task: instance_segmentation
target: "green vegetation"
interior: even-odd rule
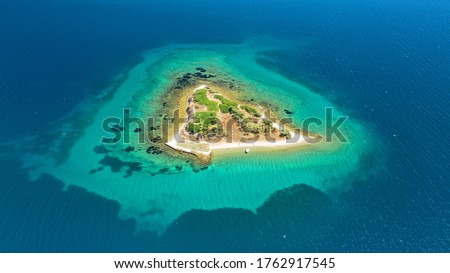
[[[235,112],[238,105],[237,104],[237,103],[231,101],[224,97],[220,95],[215,95],[215,98],[220,100],[221,102],[221,104],[219,106],[221,112],[224,113],[231,113],[232,111]]]
[[[234,119],[242,119],[244,116],[242,112],[238,110],[238,104],[235,102],[231,101],[224,97],[220,95],[215,95],[215,98],[220,100],[221,102],[221,104],[219,106],[220,111],[223,113],[230,113]]]
[[[207,107],[208,111],[217,111],[219,110],[218,105],[218,103],[214,101],[211,101],[207,96],[207,92],[209,92],[205,89],[199,89],[201,90],[197,90],[194,96],[195,101],[198,103]]]
[[[216,95],[214,96],[217,100],[218,99],[223,103],[221,104],[225,104],[236,107],[237,105],[237,103],[231,101],[221,95]]]
[[[194,117],[196,122],[189,122],[186,128],[188,132],[193,134],[202,133],[208,137],[212,137],[217,135],[223,132],[223,130],[220,125],[220,121],[217,117],[217,112],[208,111],[204,112],[196,112]]]
[[[245,105],[239,107],[244,110],[250,114],[251,114],[256,117],[261,117],[261,115],[255,108]]]
[[[201,133],[205,137],[211,138],[220,135],[224,134],[223,126],[218,116],[218,111],[225,114],[231,114],[233,119],[239,120],[239,125],[243,132],[257,134],[274,130],[270,120],[260,120],[261,114],[257,109],[247,105],[239,106],[237,102],[232,101],[214,91],[205,89],[199,89],[194,95],[195,102],[200,105],[204,105],[207,107],[207,111],[196,111],[193,122],[189,122],[186,129],[188,132],[196,134]],[[213,97],[221,102],[219,103],[208,98],[208,92],[215,95]],[[245,110],[248,114],[244,114]],[[250,119],[249,113],[252,117]],[[198,110],[198,105],[196,107]]]
[[[196,122],[204,122],[204,121],[217,118],[217,113],[215,112],[209,111],[205,111],[207,112],[196,112],[195,115]]]
[[[236,111],[232,113],[232,117],[235,119],[240,120],[244,118],[244,116],[240,111]]]
[[[272,127],[273,123],[271,120],[266,119],[264,120],[263,121],[264,125],[268,127]]]
[[[217,137],[223,136],[224,134],[222,126],[213,126],[211,127],[207,127],[209,128],[205,131],[204,132],[209,139],[213,139]]]
[[[224,104],[220,104],[219,107],[220,111],[223,113],[231,113],[229,112],[233,111],[233,107],[231,107],[228,105]]]
[[[245,119],[241,121],[241,128],[244,132],[248,133],[252,133],[257,134],[263,131],[260,125],[256,122],[251,119]]]
[[[267,133],[273,132],[276,129],[273,126],[273,122],[267,119],[265,119],[264,121],[263,119],[264,128],[264,132]]]
[[[202,132],[203,128],[202,129],[202,124],[196,124],[193,122],[189,122],[187,126],[187,128],[188,132],[196,134],[197,133],[198,133]]]
[[[280,133],[280,137],[285,137],[287,139],[291,138],[291,134],[290,131],[286,130],[282,130]]]

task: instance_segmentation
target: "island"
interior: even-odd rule
[[[222,88],[215,88],[203,84],[184,93],[177,106],[179,110],[178,126],[174,126],[174,133],[165,144],[174,150],[194,155],[204,162],[210,161],[214,150],[225,150],[238,149],[245,153],[249,153],[251,149],[256,147],[277,148],[289,146],[295,146],[308,144],[301,130],[294,128],[292,124],[274,117],[270,110],[262,106],[240,101],[232,97],[231,93]]]

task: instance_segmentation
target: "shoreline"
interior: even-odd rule
[[[247,148],[283,148],[293,146],[300,146],[307,145],[311,144],[307,142],[303,139],[300,139],[300,141],[290,143],[286,141],[271,142],[265,141],[257,141],[249,143],[243,142],[226,143],[218,144],[210,144],[210,147],[211,151],[218,150],[226,150],[230,149]]]
[[[205,158],[210,159],[214,151],[232,150],[236,151],[239,149],[244,149],[243,152],[251,152],[250,148],[256,148],[283,149],[300,146],[305,146],[312,143],[307,142],[303,134],[294,133],[296,130],[291,131],[291,139],[277,140],[272,142],[260,140],[248,143],[240,141],[239,142],[223,143],[209,143],[205,141],[191,142],[184,142],[180,144],[204,145],[208,145],[208,151],[202,151],[199,149],[183,147],[179,145],[179,141],[181,138],[182,132],[187,126],[188,122],[186,121],[178,130],[169,141],[165,143],[165,145],[177,151],[187,153],[205,159]],[[182,95],[185,97],[190,95],[201,89],[208,87],[205,83]],[[273,126],[278,129],[285,126],[292,129],[291,126],[282,125],[274,122]],[[288,142],[294,138],[296,142]],[[180,105],[184,105],[184,103],[180,101]],[[179,114],[185,115],[185,112]],[[180,106],[179,110],[183,109]],[[263,118],[265,118],[264,114]]]

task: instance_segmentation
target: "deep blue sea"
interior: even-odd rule
[[[0,167],[0,252],[323,252],[450,252],[450,2],[445,0],[365,0],[361,1],[339,0],[223,1],[97,0],[37,1],[0,1],[0,140],[4,143],[29,136],[39,136],[81,102],[109,85],[118,74],[140,62],[144,51],[170,44],[201,44],[238,43],[249,37],[267,35],[286,41],[313,39],[301,50],[267,52],[271,61],[261,61],[263,65],[307,86],[349,112],[352,116],[376,129],[388,151],[387,168],[362,183],[356,179],[351,190],[332,200],[314,189],[302,190],[295,196],[295,187],[284,200],[291,198],[289,208],[281,199],[269,198],[256,215],[242,209],[227,208],[211,211],[193,211],[183,215],[161,237],[151,232],[136,232],[134,220],[119,218],[120,204],[73,186],[65,190],[63,182],[50,175],[31,181],[22,165],[20,155],[2,156]],[[297,200],[309,200],[308,205],[292,206]],[[283,217],[277,218],[278,209],[284,211]],[[1,155],[8,152],[3,145]],[[335,217],[337,207],[340,217]],[[290,240],[282,240],[285,234]]]

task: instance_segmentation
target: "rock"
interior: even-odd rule
[[[184,75],[183,77],[177,78],[177,87],[179,87],[179,88],[187,86],[189,84],[189,80],[191,77],[192,76],[188,76]]]
[[[99,146],[95,146],[93,149],[93,151],[97,154],[106,154],[110,152],[110,150],[109,150],[103,145],[97,145]]]
[[[159,170],[159,173],[167,173],[169,170],[169,168],[163,168]]]
[[[146,151],[148,154],[157,155],[161,154],[162,152],[160,148],[156,146],[150,146]]]
[[[126,148],[122,150],[128,153],[135,151],[135,148],[131,146],[126,147],[128,148]]]

